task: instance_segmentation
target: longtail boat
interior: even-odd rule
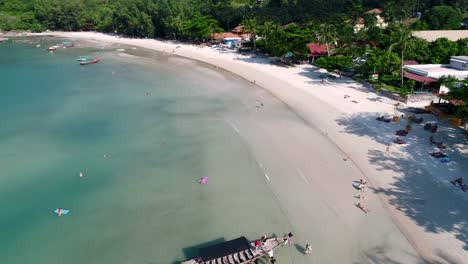
[[[255,242],[249,243],[247,239],[243,236],[238,238],[217,244],[209,247],[201,248],[199,252],[200,257],[190,260],[181,262],[181,264],[246,264],[251,263],[269,254],[269,252],[274,250],[285,242],[283,239],[274,237],[265,240],[260,247],[256,247]]]
[[[100,59],[98,58],[90,58],[92,59],[81,61],[80,60],[80,65],[87,65],[96,63],[100,61]]]

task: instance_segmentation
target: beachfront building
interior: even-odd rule
[[[242,38],[242,37],[233,33],[229,32],[226,32],[222,33],[216,33],[212,34],[212,38],[216,43],[220,43],[228,45],[230,47],[237,47],[241,44]]]
[[[428,64],[420,65],[413,62],[407,62],[404,67],[405,71],[405,78],[411,79],[416,81],[423,85],[427,85],[436,82],[440,77],[449,75],[461,80],[468,78],[468,56],[452,56],[450,60],[450,64]],[[448,88],[444,86],[440,86],[438,93],[445,93],[450,92]]]
[[[365,12],[365,14],[370,15],[374,15],[375,17],[375,26],[383,29],[387,27],[389,25],[381,15],[383,11],[379,8],[375,8]],[[353,25],[354,30],[354,34],[364,29],[366,29],[365,20],[364,18],[360,17],[356,20],[354,27]],[[350,21],[352,20],[347,20]]]
[[[308,55],[309,61],[314,62],[317,57],[326,56],[327,54],[327,47],[325,44],[313,43],[308,43],[307,46],[309,49],[309,53]],[[331,52],[330,50],[330,54],[333,54],[332,50]]]

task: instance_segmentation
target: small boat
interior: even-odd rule
[[[8,40],[8,38],[0,37],[0,42],[3,42]]]
[[[79,56],[77,59],[77,61],[87,61],[93,59],[93,57],[89,56]]]
[[[252,263],[265,256],[270,252],[274,250],[284,243],[284,239],[275,237],[266,239],[261,247],[256,247],[254,242],[250,244],[245,237],[240,237],[235,239],[217,244],[209,247],[201,248],[199,252],[200,257],[190,260],[181,262],[181,264],[209,264],[216,263],[236,264],[234,263],[243,264]]]
[[[125,52],[125,49],[121,48],[115,50],[118,52]]]
[[[80,61],[80,65],[87,65],[97,63],[101,60],[98,58],[91,58],[90,60]]]
[[[46,50],[51,51],[53,51],[58,50],[56,49],[60,47],[56,45],[50,47]]]

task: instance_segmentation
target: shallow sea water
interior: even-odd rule
[[[290,226],[249,147],[237,132],[236,125],[230,121],[233,116],[238,120],[255,108],[258,89],[247,81],[209,66],[168,55],[128,49],[130,53],[151,58],[118,55],[113,45],[101,49],[98,44],[78,43],[76,48],[47,52],[44,48],[58,40],[43,39],[41,48],[35,48],[40,39],[0,43],[0,209],[0,263],[8,264],[103,263],[174,263],[196,255],[195,247],[244,235],[251,240],[265,233],[282,235]],[[104,60],[95,65],[79,66],[75,57],[88,54],[99,56]],[[58,207],[72,210],[68,216],[58,217],[52,213]],[[202,176],[210,177],[207,185],[199,185],[195,181]],[[81,170],[84,178],[78,177]]]

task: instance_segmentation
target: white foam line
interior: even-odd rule
[[[298,172],[298,173],[304,181],[308,184],[310,184],[309,180],[307,179],[299,168],[296,168]]]
[[[264,175],[269,182],[270,180],[270,179],[268,175],[267,174],[266,172]]]
[[[226,119],[225,121],[234,129],[237,134],[240,134],[240,130],[236,127],[232,121]]]

